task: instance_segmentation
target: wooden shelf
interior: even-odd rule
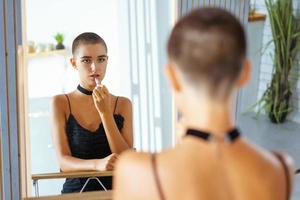
[[[54,179],[69,178],[78,178],[95,177],[101,177],[112,176],[114,172],[110,171],[82,171],[80,172],[64,172],[52,173],[36,174],[32,174],[32,180],[50,179]]]
[[[23,198],[23,200],[58,200],[56,199],[63,200],[79,200],[83,199],[88,200],[111,200],[113,196],[113,194],[112,190],[110,190],[105,192],[103,191],[88,192],[80,193],[76,193],[59,195],[49,196],[39,197],[35,197]]]
[[[28,58],[41,57],[53,56],[58,55],[66,56],[67,54],[66,50],[64,49],[60,50],[46,51],[45,52],[29,53],[27,55]]]
[[[265,21],[266,19],[266,15],[264,14],[259,13],[255,12],[255,13],[248,16],[248,21],[250,22],[261,21]]]

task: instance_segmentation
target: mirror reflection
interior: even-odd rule
[[[157,3],[153,1],[96,1],[90,0],[86,2],[78,1],[43,1],[27,0],[26,5],[26,40],[27,50],[25,58],[28,77],[28,89],[30,148],[31,171],[33,182],[32,194],[40,196],[65,192],[80,192],[87,180],[88,174],[83,172],[78,175],[77,171],[84,171],[97,169],[103,171],[111,170],[118,154],[127,149],[133,147],[137,150],[158,151],[163,148],[170,147],[172,143],[172,108],[170,91],[163,91],[167,84],[161,68],[165,62],[166,58],[162,53],[167,35],[171,25],[171,1]],[[94,154],[96,148],[99,155],[76,155],[75,149],[82,153],[83,144],[86,139],[97,143],[97,146],[87,141],[86,146]],[[77,161],[70,154],[78,158],[103,158],[104,163],[99,161],[76,165]],[[104,189],[95,178],[86,187],[83,191],[92,190],[93,188]],[[113,133],[106,143],[98,143],[101,139],[94,137],[103,137],[104,131]],[[101,100],[104,93],[108,95],[105,105],[94,106],[96,99]],[[69,130],[75,123],[79,134],[68,137]],[[67,179],[67,186],[63,186],[66,176],[79,176],[85,179]],[[95,89],[97,83],[99,87],[99,96],[87,95]],[[69,7],[65,12],[52,13],[57,7]],[[104,185],[105,189],[111,189],[111,178]],[[104,172],[94,176],[110,176],[112,172]],[[41,21],[49,25],[41,30],[40,26]],[[106,112],[110,113],[107,120],[103,120]],[[162,122],[162,113],[169,113]],[[109,144],[109,139],[119,142]],[[80,138],[84,131],[87,138]],[[158,6],[162,8],[161,13],[156,10]],[[164,15],[164,21],[157,17]],[[96,136],[95,132],[103,132]],[[163,135],[162,131],[169,133]]]

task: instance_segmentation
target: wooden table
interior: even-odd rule
[[[58,200],[56,199],[63,200],[77,200],[81,199],[88,200],[112,200],[112,198],[113,194],[111,190],[109,191],[104,192],[102,191],[93,192],[77,193],[67,194],[51,196],[37,197],[33,197],[23,198],[23,200]]]
[[[89,178],[83,188],[85,187],[87,183],[90,179],[97,179],[100,184],[102,185],[97,178],[98,177],[103,177],[112,176],[114,172],[110,171],[79,171],[77,172],[64,172],[50,173],[36,174],[32,174],[33,185],[35,189],[35,196],[38,197],[39,195],[39,191],[38,182],[39,180],[52,179],[72,178]]]

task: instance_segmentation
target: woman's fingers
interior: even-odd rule
[[[101,100],[98,95],[97,96],[94,92],[92,95],[94,100],[95,101],[99,102]]]
[[[97,101],[98,100],[96,95],[93,93],[92,94],[93,99]]]
[[[104,84],[102,88],[103,89],[103,93],[106,95],[110,94],[109,93],[109,92],[106,86]]]
[[[100,86],[96,86],[96,87],[93,91],[93,93],[95,93],[98,99],[103,99],[107,97],[108,97],[109,93],[109,92],[106,86],[104,85],[98,85]]]
[[[116,154],[112,154],[110,157],[110,158],[107,163],[106,168],[108,170],[113,170],[118,157],[118,155]]]
[[[115,166],[115,163],[117,162],[112,162],[114,163],[109,163],[108,165],[111,170],[113,170]]]
[[[110,158],[108,162],[108,164],[112,166],[113,168],[118,158],[118,155],[117,154],[113,154]]]
[[[118,156],[117,154],[113,153],[110,158],[109,161],[110,162],[115,162],[117,160]]]
[[[98,85],[93,91],[93,96],[94,100],[99,112],[102,112],[99,114],[109,113],[111,112],[110,103],[110,98],[111,98],[109,93],[108,92],[107,88],[103,85]]]
[[[103,97],[99,91],[98,89],[94,89],[93,94],[96,96],[98,101],[102,100],[103,98]]]
[[[114,164],[108,163],[106,166],[106,170],[113,170],[114,168]]]
[[[104,85],[100,85],[100,86],[99,90],[98,90],[100,94],[103,98],[108,96],[108,94],[109,94],[107,89]]]

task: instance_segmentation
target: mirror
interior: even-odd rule
[[[83,32],[94,32],[101,36],[107,44],[109,59],[105,78],[103,82],[111,93],[118,96],[124,96],[131,99],[133,105],[134,145],[135,150],[158,151],[172,145],[172,113],[171,94],[167,89],[167,84],[163,72],[163,67],[166,62],[165,45],[168,33],[171,28],[173,16],[172,9],[173,1],[148,1],[96,0],[79,1],[65,0],[54,1],[26,0],[24,16],[26,22],[23,26],[26,34],[24,42],[26,49],[24,53],[27,95],[26,100],[28,108],[28,131],[27,138],[29,166],[28,194],[41,196],[60,194],[65,179],[56,177],[61,175],[51,136],[49,105],[51,98],[55,95],[68,93],[75,90],[79,82],[77,71],[70,64],[71,52],[71,45],[76,36]],[[162,113],[170,113],[165,117],[162,122]],[[57,43],[63,39],[61,46]]]

